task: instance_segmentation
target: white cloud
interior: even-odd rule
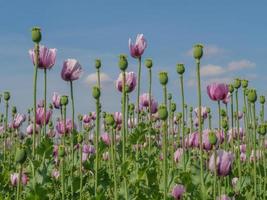
[[[252,68],[256,66],[256,64],[248,60],[244,59],[243,60],[230,62],[228,65],[228,70],[231,71],[241,70],[243,69]]]
[[[85,82],[89,85],[95,85],[97,82],[97,73],[94,73],[90,74],[86,77]],[[100,80],[101,84],[105,85],[109,83],[113,82],[112,79],[108,74],[104,73],[100,73]]]
[[[215,65],[210,64],[206,65],[202,67],[201,68],[201,76],[213,76],[220,75],[224,73],[225,73],[225,69],[223,67],[216,65]]]
[[[222,54],[226,51],[224,49],[220,48],[215,45],[206,45],[208,46],[204,46],[203,50],[204,52],[204,56],[213,56]],[[187,56],[192,56],[193,54],[193,48],[189,50],[186,53]]]

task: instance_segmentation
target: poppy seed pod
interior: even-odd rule
[[[92,89],[92,95],[95,99],[99,99],[99,98],[101,94],[100,90],[98,86],[94,86]]]
[[[31,34],[32,32],[32,41],[36,43],[39,43],[41,40],[42,39],[41,30],[39,27],[33,27],[32,30]]]
[[[68,96],[67,96],[64,95],[60,97],[60,103],[61,105],[66,106],[68,103]]]
[[[98,69],[101,67],[101,60],[100,59],[96,59],[95,62],[95,68]]]
[[[10,92],[6,91],[4,93],[4,99],[5,101],[9,101],[10,97]]]
[[[83,135],[82,134],[78,134],[77,137],[77,142],[81,144],[83,141]]]
[[[185,69],[184,64],[177,64],[176,69],[178,74],[182,75],[183,73],[184,75]]]
[[[265,102],[265,96],[260,96],[260,100],[259,98],[261,104],[264,104]]]
[[[15,156],[15,162],[21,164],[23,164],[26,160],[27,158],[27,154],[25,149],[23,148],[21,148],[17,150]]]
[[[199,44],[195,44],[197,45],[194,45],[193,51],[193,55],[195,59],[200,60],[202,58],[203,54],[203,45]]]
[[[217,137],[214,131],[210,131],[208,135],[208,138],[211,145],[215,145],[217,142]]]
[[[158,109],[159,118],[162,120],[166,120],[168,117],[168,111],[166,106],[164,105],[160,105]]]
[[[65,156],[65,149],[63,145],[60,145],[58,149],[58,155],[61,159],[62,158]]]
[[[221,115],[222,117],[226,117],[227,114],[225,109],[221,109]]]
[[[257,130],[258,134],[262,135],[263,137],[265,135],[267,130],[265,125],[263,124],[262,124],[258,126]]]
[[[176,111],[176,103],[171,103],[171,111],[174,112]]]
[[[182,113],[180,112],[176,115],[177,119],[181,120],[180,119],[182,118]]]
[[[170,92],[168,95],[168,100],[171,100],[172,98],[172,94]]]
[[[239,89],[241,85],[241,80],[238,78],[237,77],[234,81],[233,85],[235,89]]]
[[[145,66],[149,69],[151,69],[153,65],[153,63],[152,59],[146,59],[145,62]]]
[[[248,92],[248,96],[247,97],[249,102],[251,103],[255,103],[257,100],[257,94],[255,89],[249,89]]]
[[[111,114],[106,114],[105,120],[106,124],[111,126],[115,124],[115,120],[113,115]]]
[[[128,65],[127,56],[122,54],[122,55],[119,56],[119,68],[123,71],[125,71],[127,69]]]
[[[243,88],[247,88],[248,86],[248,80],[242,80],[241,83]]]
[[[168,82],[168,73],[164,71],[163,72],[159,72],[159,80],[162,85],[166,85]]]
[[[230,93],[232,94],[234,91],[234,86],[231,84],[229,84],[228,87]]]
[[[13,106],[12,109],[12,114],[16,114],[17,113],[17,109],[16,106]]]

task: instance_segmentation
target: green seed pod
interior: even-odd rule
[[[264,136],[265,135],[267,130],[265,125],[263,124],[262,124],[258,126],[257,131],[260,135]]]
[[[164,105],[160,105],[158,109],[159,118],[162,120],[166,120],[168,117],[168,111],[166,106]]]
[[[241,85],[241,80],[238,78],[237,77],[234,81],[233,85],[235,89],[239,89]]]
[[[92,89],[92,95],[95,99],[99,99],[100,98],[100,94],[101,94],[100,90],[98,86],[94,86]]]
[[[185,69],[184,64],[177,64],[176,69],[178,74],[182,75],[183,73],[184,75]]]
[[[13,106],[12,109],[12,114],[16,114],[17,113],[17,109],[16,106]]]
[[[3,95],[4,95],[4,99],[5,101],[9,101],[10,97],[10,92],[6,91],[5,91]]]
[[[168,73],[164,71],[160,72],[159,73],[159,80],[162,85],[166,85],[168,82]]]
[[[82,134],[78,134],[77,137],[77,141],[80,145],[83,141],[83,135]]]
[[[241,83],[243,88],[247,88],[248,86],[248,80],[242,80]]]
[[[255,89],[249,89],[247,99],[248,97],[248,101],[251,103],[255,103],[257,100],[257,94]]]
[[[32,41],[36,43],[39,43],[41,40],[42,39],[41,30],[39,27],[33,27],[32,30]]]
[[[114,116],[111,114],[107,113],[105,119],[106,124],[110,126],[114,125],[115,123]]]
[[[60,145],[58,149],[58,155],[61,159],[62,158],[65,156],[65,149],[63,145]]]
[[[193,52],[193,57],[198,60],[200,60],[202,58],[203,54],[203,45],[199,44],[195,44],[197,45],[194,45]]]
[[[222,128],[227,129],[228,129],[228,122],[226,118],[225,117],[222,121]]]
[[[128,65],[127,56],[122,54],[122,55],[119,56],[119,68],[123,71],[125,71],[127,69]]]
[[[207,110],[206,110],[209,115],[211,113],[211,109],[208,107],[207,106]]]
[[[152,68],[153,64],[153,63],[152,59],[146,59],[145,61],[145,65],[148,69]]]
[[[260,100],[259,98],[261,104],[264,104],[265,102],[265,96],[260,96]]]
[[[60,97],[60,103],[61,105],[66,106],[68,103],[68,96],[67,96],[64,95]]]
[[[101,67],[101,60],[100,59],[96,59],[95,62],[95,68],[98,69]]]
[[[182,113],[180,111],[179,114],[178,112],[176,116],[179,121],[182,117]]]
[[[27,154],[25,149],[24,148],[20,148],[18,149],[17,150],[15,156],[15,162],[19,164],[23,164],[26,160],[27,158]]]
[[[217,141],[217,137],[214,131],[210,131],[208,136],[209,142],[211,145],[216,145]]]
[[[171,100],[172,98],[172,94],[170,92],[168,95],[168,100]]]
[[[221,115],[222,117],[226,117],[227,114],[225,109],[221,109]]]
[[[228,87],[230,93],[232,94],[234,91],[234,86],[231,84],[229,84]]]
[[[193,108],[194,107],[190,106],[189,111],[192,112],[193,112]]]
[[[176,103],[171,103],[171,111],[174,112],[176,111]]]

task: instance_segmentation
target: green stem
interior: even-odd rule
[[[7,129],[8,127],[8,111],[9,105],[7,100],[5,103],[5,123],[4,128],[5,126],[4,142],[4,154],[3,152],[4,156],[4,160],[5,162],[6,148],[6,137],[8,133]]]
[[[231,92],[231,123],[232,133],[233,135],[234,127],[234,118],[233,103],[233,95]],[[234,142],[232,137],[231,142],[232,151],[234,152]]]
[[[35,43],[35,47],[34,50],[35,54],[34,58],[35,62],[34,69],[34,78],[33,82],[34,86],[33,91],[33,104],[34,102],[33,111],[33,118],[34,116],[33,125],[33,144],[32,142],[33,157],[35,160],[35,146],[36,138],[35,140],[36,126],[36,110],[37,92],[37,77],[39,61],[39,43]]]
[[[257,168],[256,162],[257,158],[255,157],[257,156],[256,153],[256,112],[255,103],[252,103],[253,119],[253,135],[254,141],[253,139],[254,147],[254,192],[255,198],[256,200],[257,192],[257,175],[256,166]]]
[[[181,90],[182,106],[182,121],[181,125],[182,133],[182,140],[183,156],[183,168],[185,171],[185,126],[184,128],[185,120],[185,103],[184,90],[183,75],[180,75],[180,82]]]
[[[96,135],[95,139],[96,155],[95,172],[95,196],[97,196],[98,180],[99,161],[99,146],[98,146],[100,130],[100,105],[99,98],[97,98],[96,103]]]
[[[44,68],[44,121],[43,128],[44,132],[43,136],[46,136],[46,118],[47,102],[47,70],[48,69]]]
[[[71,155],[72,159],[71,168],[71,180],[73,180],[73,176],[74,164],[74,128],[75,112],[74,100],[73,87],[73,83],[74,82],[70,81],[71,98],[72,108],[72,126],[71,143]],[[74,192],[73,189],[73,182],[71,182],[71,196],[73,197]]]
[[[64,172],[64,157],[62,157],[60,162],[61,164],[61,186],[62,200],[65,200],[65,187]]]
[[[139,57],[138,60],[138,81],[137,96],[137,104],[136,102],[137,106],[136,104],[137,116],[137,124],[139,124],[139,116],[140,118],[139,114],[140,116],[139,107],[139,100],[140,92],[141,76],[141,57]]]
[[[112,137],[111,141],[112,157],[112,161],[113,165],[112,163],[113,173],[113,177],[114,181],[113,179],[114,185],[114,200],[117,200],[118,199],[117,194],[117,182],[116,167],[116,151],[115,140],[115,136],[113,128],[112,129]]]
[[[80,200],[82,200],[82,195],[83,185],[83,181],[82,166],[82,143],[80,143]]]
[[[151,104],[152,98],[152,71],[150,67],[149,70],[149,125],[150,123],[149,128],[149,156],[151,153],[151,139],[152,123],[152,112],[151,108],[152,108]]]
[[[217,163],[216,165],[217,161],[217,152],[215,144],[213,148],[214,150],[214,166],[215,164],[214,169],[215,169],[214,172],[214,200],[216,200],[216,196],[217,192],[216,187],[217,183],[216,185],[217,179]]]
[[[201,114],[201,105],[202,107],[201,98],[201,88],[200,71],[200,60],[198,59],[196,60],[197,68],[197,74],[198,92],[198,120],[199,128],[200,144],[200,171],[201,183],[201,187],[202,191],[203,199],[205,199],[205,187],[204,182],[203,165],[203,154],[202,137],[202,131]]]
[[[101,70],[97,69],[97,84],[100,90],[100,71]]]
[[[17,200],[21,199],[20,198],[21,183],[22,171],[22,164],[20,164],[19,167],[19,174],[17,186]]]
[[[237,139],[238,145],[238,157],[237,155],[238,161],[238,170],[239,178],[241,178],[241,168],[240,153],[240,135],[239,124],[238,113],[239,109],[238,100],[238,89],[235,90],[236,100],[236,117],[237,127],[238,141]]]
[[[168,188],[167,189],[168,171],[167,154],[167,124],[166,120],[165,120],[162,125],[163,127],[163,146],[164,144],[163,149],[163,162],[164,160],[163,166],[164,186],[164,200],[168,199],[167,198]]]

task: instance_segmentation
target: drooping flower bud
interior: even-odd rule
[[[36,43],[39,43],[41,40],[42,39],[41,30],[39,27],[33,27],[32,30],[32,41]]]
[[[126,71],[126,70],[128,66],[127,56],[122,54],[122,55],[119,56],[119,67],[122,71]]]
[[[161,120],[166,120],[168,117],[168,111],[166,106],[165,105],[161,105],[158,107],[158,111],[159,117]]]
[[[95,99],[99,99],[99,98],[101,94],[100,90],[98,86],[94,86],[92,89],[92,95]]]
[[[95,68],[98,69],[101,67],[101,60],[100,59],[96,59],[95,62]]]
[[[68,103],[68,96],[64,96],[66,95],[60,97],[60,104],[64,106],[66,106]]]
[[[184,64],[177,64],[176,69],[178,74],[182,75],[183,73],[184,75],[185,69]]]
[[[203,54],[203,45],[199,44],[195,44],[197,45],[194,45],[193,51],[193,55],[195,59],[200,60],[202,58]]]
[[[145,62],[145,66],[149,69],[151,69],[153,65],[153,63],[152,59],[146,59]]]
[[[166,85],[168,82],[168,73],[163,71],[159,73],[159,80],[162,85]]]

